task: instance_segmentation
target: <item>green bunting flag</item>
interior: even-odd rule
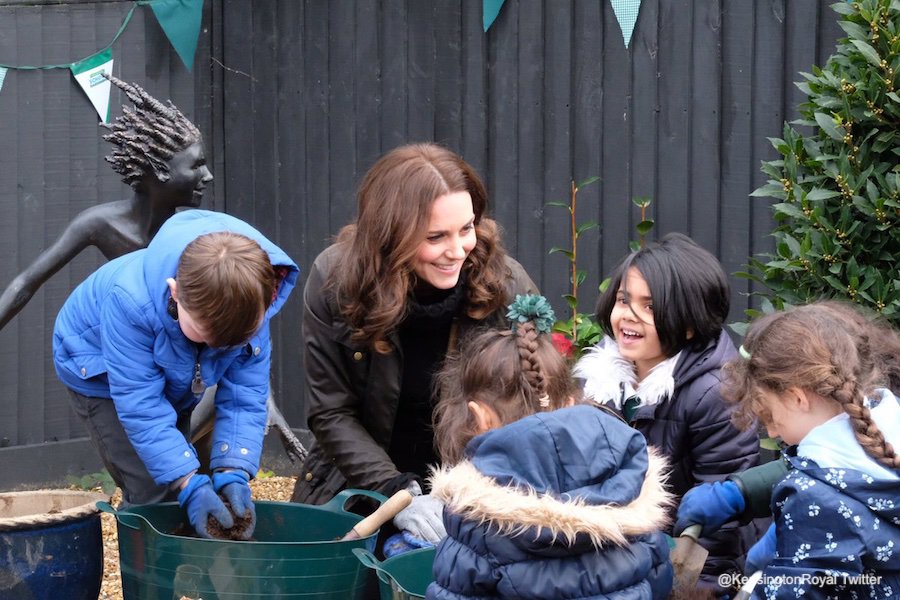
[[[110,81],[104,77],[104,73],[112,74],[113,61],[111,49],[107,49],[80,62],[74,63],[70,66],[71,71],[76,80],[84,90],[103,122],[109,122],[109,111]]]
[[[0,90],[2,90],[2,88],[8,68],[0,67]]]
[[[191,71],[198,42],[202,18],[203,0],[156,0],[150,5],[160,25],[174,48],[188,70]]]
[[[611,0],[611,4],[623,35],[625,47],[628,48],[638,16],[641,0]]]
[[[504,3],[504,0],[483,0],[483,27],[484,31],[486,33],[498,15]]]

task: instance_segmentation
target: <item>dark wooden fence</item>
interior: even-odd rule
[[[401,1],[397,0],[207,0],[194,73],[186,72],[148,9],[140,10],[114,49],[116,74],[178,104],[203,130],[216,181],[204,205],[247,219],[273,238],[304,268],[355,213],[355,188],[364,171],[386,150],[409,141],[436,140],[459,152],[483,174],[491,194],[493,216],[504,226],[507,249],[523,263],[561,314],[568,282],[565,258],[547,250],[567,244],[567,213],[545,203],[567,199],[570,182],[600,175],[601,180],[579,192],[578,221],[599,221],[601,229],[586,234],[579,245],[579,267],[587,270],[581,310],[592,309],[598,283],[626,251],[640,215],[631,198],[651,197],[652,238],[674,230],[686,233],[720,257],[728,273],[740,270],[750,256],[771,249],[769,201],[747,197],[763,180],[759,162],[776,156],[766,138],[776,136],[804,97],[791,83],[830,55],[840,31],[826,0],[645,0],[628,50],[608,0],[507,0],[495,24],[484,34],[480,0]],[[67,71],[11,72],[0,94],[0,225],[0,282],[8,281],[54,239],[73,215],[91,204],[125,197],[127,190],[101,159],[109,148],[99,137],[92,109]],[[1,489],[37,475],[11,463],[30,465],[58,458],[69,472],[88,468],[92,455],[74,418],[52,368],[49,348],[53,319],[68,292],[103,260],[90,250],[50,280],[17,318],[0,333],[2,358],[0,420]],[[43,64],[79,58],[108,43],[132,2],[76,2],[38,6],[33,2],[0,3],[0,63]],[[297,429],[305,427],[299,324],[301,305],[299,292],[278,319],[275,335],[274,391],[286,418]],[[739,320],[748,304],[749,283],[734,277],[732,319]]]

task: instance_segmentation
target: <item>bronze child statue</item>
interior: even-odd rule
[[[106,159],[133,190],[131,198],[95,205],[79,213],[52,244],[9,284],[0,297],[0,330],[4,327],[28,302],[41,285],[88,246],[96,246],[107,259],[112,259],[146,246],[165,220],[172,216],[179,207],[197,208],[200,204],[204,187],[214,178],[207,167],[200,131],[170,101],[165,105],[151,96],[139,86],[108,76],[109,80],[121,89],[134,104],[134,108],[123,107],[123,114],[110,124],[100,124],[111,131],[102,137],[116,147]]]

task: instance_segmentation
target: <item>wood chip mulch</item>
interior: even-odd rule
[[[121,578],[119,567],[119,557],[116,522],[114,515],[106,513],[101,514],[104,554],[104,575],[98,600],[123,600]],[[289,501],[296,478],[292,477],[268,476],[254,479],[250,484],[254,500]],[[117,490],[111,502],[112,506],[117,506],[121,499],[121,491]]]

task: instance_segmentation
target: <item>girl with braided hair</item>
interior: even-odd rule
[[[447,536],[438,545],[433,567],[434,581],[427,590],[427,599],[498,598],[593,598],[621,597],[648,599],[667,598],[673,581],[665,536],[661,533],[672,498],[663,485],[664,460],[645,444],[644,437],[611,412],[593,405],[575,403],[578,395],[564,358],[554,348],[549,333],[554,316],[545,298],[538,296],[519,296],[509,309],[513,330],[487,330],[463,341],[460,353],[449,358],[437,379],[442,394],[435,410],[435,440],[443,465],[431,478],[432,496],[443,502]]]
[[[853,328],[846,327],[855,320],[840,313],[854,310],[831,303],[819,303],[765,316],[752,323],[742,346],[741,358],[726,364],[725,396],[738,402],[736,418],[758,416],[773,437],[780,437],[788,446],[783,453],[791,470],[775,487],[772,495],[773,525],[748,555],[748,569],[763,570],[763,578],[753,593],[760,598],[814,598],[839,597],[896,598],[900,590],[900,457],[900,406],[894,393],[885,387],[896,379],[896,364],[890,365],[884,358],[900,356],[897,334],[874,323]]]
[[[147,246],[161,226],[180,207],[196,208],[201,203],[204,187],[214,178],[207,167],[200,131],[170,102],[164,105],[135,84],[130,84],[108,75],[109,80],[123,90],[134,105],[134,109],[124,108],[124,113],[111,124],[100,124],[112,131],[102,137],[116,147],[106,159],[134,192],[130,198],[104,203],[90,207],[75,216],[53,243],[7,286],[0,298],[0,329],[21,311],[41,285],[87,247],[94,246],[109,260]]]

